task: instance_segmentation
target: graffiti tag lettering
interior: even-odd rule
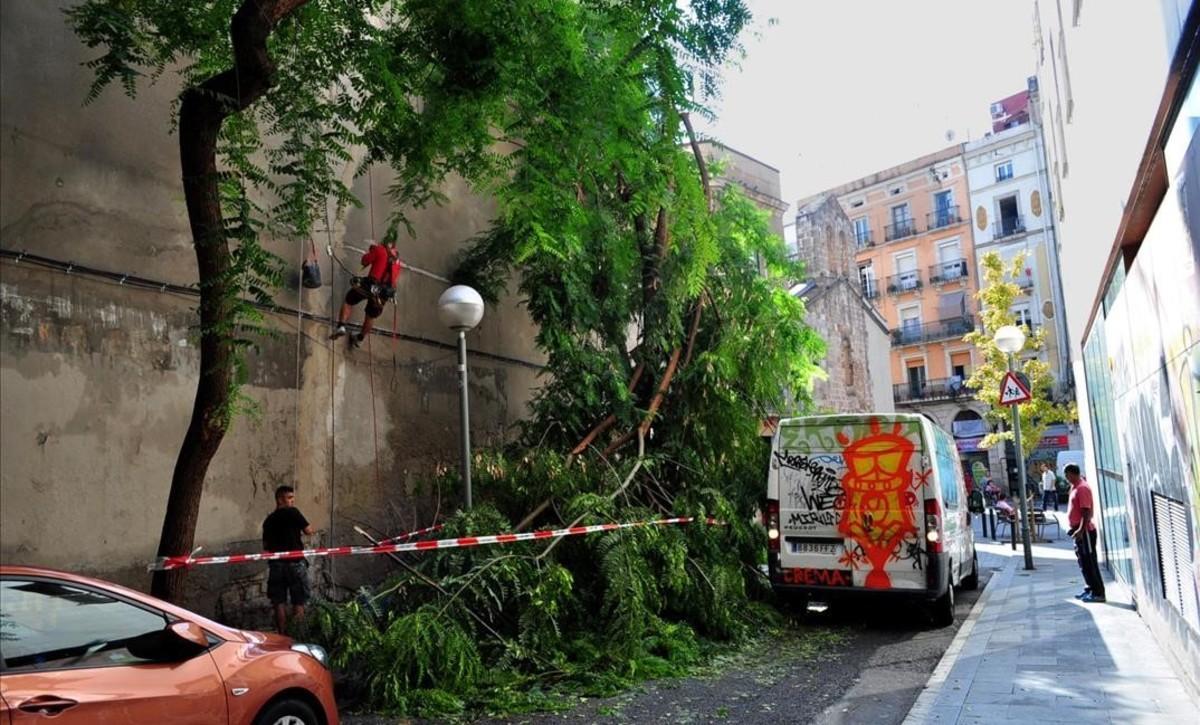
[[[806,511],[795,511],[791,513],[786,524],[792,528],[817,525],[828,526],[833,526],[837,524],[838,520],[838,514],[834,511],[819,511],[810,510]]]
[[[847,587],[852,586],[852,576],[850,571],[831,569],[813,569],[792,568],[781,570],[783,583],[797,585]]]

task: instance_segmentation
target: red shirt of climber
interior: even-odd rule
[[[403,266],[398,257],[396,239],[388,239],[382,244],[372,243],[361,259],[362,266],[368,269],[368,278],[374,285],[383,285],[386,289],[367,291],[353,284],[346,292],[345,299],[338,316],[338,323],[330,339],[336,339],[346,334],[346,324],[350,316],[352,308],[364,301],[367,302],[361,332],[351,337],[351,347],[358,346],[371,331],[374,320],[382,314],[385,303],[394,296],[394,289]]]
[[[396,254],[395,241],[386,246],[379,244],[372,244],[362,257],[361,262],[364,267],[370,266],[368,275],[376,282],[395,287],[403,265]]]

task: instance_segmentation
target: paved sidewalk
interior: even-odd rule
[[[1200,723],[1200,708],[1188,695],[1132,605],[1128,590],[1114,582],[1107,585],[1108,604],[1083,604],[1073,598],[1084,586],[1070,545],[1063,536],[1055,543],[1034,545],[1035,571],[1025,572],[1021,547],[1013,552],[1007,544],[995,544],[977,536],[981,568],[999,567],[906,718],[905,723],[995,723],[999,722],[1142,723]]]

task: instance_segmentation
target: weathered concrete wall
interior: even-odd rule
[[[144,568],[155,552],[174,461],[190,415],[198,369],[196,297],[121,285],[84,273],[39,268],[0,261],[0,560],[92,572],[140,587],[149,583]],[[411,272],[401,276],[394,313],[388,309],[377,325],[405,338],[373,337],[369,350],[328,343],[329,323],[286,312],[269,318],[279,333],[252,356],[247,394],[260,405],[259,418],[239,417],[209,470],[196,541],[209,552],[255,550],[277,484],[295,485],[299,507],[322,533],[322,542],[360,543],[354,523],[390,532],[428,523],[438,502],[416,491],[417,483],[440,466],[457,465],[458,393],[452,334],[436,320],[436,302],[445,284]],[[169,135],[169,108],[175,90],[167,80],[144,88],[135,102],[110,89],[92,105],[82,106],[91,75],[79,64],[97,53],[82,47],[65,24],[60,7],[35,0],[6,0],[0,8],[0,247],[187,286],[197,278],[180,181],[176,137]],[[482,325],[469,335],[473,442],[480,446],[503,439],[526,410],[540,363],[528,317],[511,295],[487,310]],[[290,262],[290,286],[278,294],[279,305],[327,320],[340,304],[348,276],[324,251],[327,244],[355,272],[364,239],[383,232],[388,174],[380,168],[352,183],[364,205],[315,235],[325,287],[300,291],[297,278],[306,241],[267,240],[267,245]],[[410,264],[445,276],[463,242],[487,226],[494,209],[457,180],[446,186],[447,206],[414,211],[415,238],[401,240],[401,257]],[[238,592],[253,591],[261,571],[245,566],[197,568],[191,578],[191,605],[238,619]],[[344,586],[386,562],[341,560],[333,567]],[[441,501],[443,513],[457,502]]]

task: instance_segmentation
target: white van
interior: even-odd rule
[[[778,593],[825,600],[848,596],[902,596],[917,599],[930,606],[936,624],[951,624],[954,614],[954,586],[971,589],[978,587],[978,568],[962,470],[953,438],[922,415],[890,413],[801,417],[781,420],[773,438],[767,489],[768,562],[772,586]]]

